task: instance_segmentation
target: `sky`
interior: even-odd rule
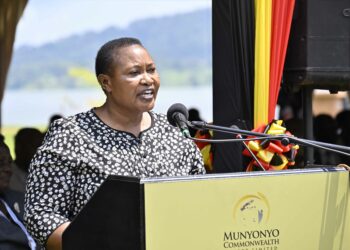
[[[73,34],[79,34],[88,31],[99,31],[111,26],[125,27],[133,21],[149,17],[157,17],[176,14],[211,7],[211,0],[49,0],[29,0],[26,8],[17,28],[15,44],[15,48],[25,45],[37,46],[60,39],[67,37]]]

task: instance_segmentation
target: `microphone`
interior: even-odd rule
[[[182,134],[187,138],[191,138],[190,133],[188,129],[188,125],[187,125],[189,114],[187,109],[183,104],[179,103],[174,103],[176,104],[171,105],[167,112],[167,118],[169,123],[174,126],[179,127]]]

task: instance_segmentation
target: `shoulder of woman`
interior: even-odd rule
[[[180,130],[176,127],[172,125],[168,122],[167,115],[160,113],[156,113],[152,112],[154,119],[155,127],[159,132],[159,130],[163,132],[163,133],[167,133],[168,137],[171,133],[172,136],[182,137]]]
[[[67,127],[71,126],[72,120],[71,116],[66,118],[61,118],[56,120],[51,123],[45,137],[52,135],[58,132],[62,132],[62,130],[67,129]]]
[[[90,118],[90,112],[93,112],[91,111],[86,111],[88,112],[84,112],[76,114],[71,116],[65,117],[58,119],[51,123],[49,128],[48,132],[50,132],[58,130],[74,128],[74,127],[78,126],[81,121],[88,119],[89,116]]]
[[[152,112],[152,114],[154,121],[155,126],[157,127],[161,126],[162,128],[166,128],[171,130],[176,129],[176,128],[169,123],[165,114]]]
[[[74,115],[58,119],[51,123],[48,130],[45,135],[44,142],[44,143],[50,141],[65,137],[68,138],[72,138],[74,137],[70,136],[79,126],[79,120],[83,120],[86,115],[86,117],[88,116],[88,112],[83,112],[85,113],[81,113]]]

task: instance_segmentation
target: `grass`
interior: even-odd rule
[[[5,139],[5,142],[8,146],[10,150],[11,154],[11,155],[15,160],[14,145],[14,138],[16,134],[23,126],[20,126],[12,125],[10,126],[3,126],[1,129],[1,134],[4,135]],[[41,130],[39,131],[43,131],[45,130],[45,126],[31,126]]]

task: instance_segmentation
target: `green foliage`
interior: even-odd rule
[[[96,79],[95,73],[89,70],[89,69],[81,67],[72,67],[68,69],[68,75],[74,79],[75,79],[75,83],[76,82],[83,87],[99,87],[99,85]]]

